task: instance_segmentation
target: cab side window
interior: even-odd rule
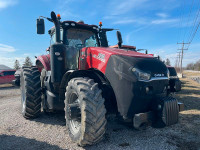
[[[51,37],[51,42],[50,40],[51,45],[55,43],[56,42],[55,35],[55,31]]]
[[[50,40],[51,45],[57,42],[56,41],[55,31],[51,37],[51,42]],[[62,43],[63,40],[63,29],[61,29],[60,32],[60,39]]]

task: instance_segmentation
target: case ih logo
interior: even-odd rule
[[[99,53],[98,56],[94,54],[94,55],[91,56],[103,62],[105,62],[105,54]]]
[[[164,74],[154,74],[154,77],[164,77]]]

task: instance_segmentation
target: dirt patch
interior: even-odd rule
[[[200,85],[192,80],[185,78],[181,79],[181,81],[183,86],[182,91],[175,95],[177,99],[185,104],[185,111],[181,112],[180,115],[179,123],[171,126],[160,129],[156,129],[150,127],[146,130],[139,131],[121,124],[112,117],[108,119],[107,131],[104,140],[95,145],[82,148],[73,143],[68,135],[65,125],[64,113],[56,113],[46,114],[42,113],[40,117],[35,119],[29,120],[23,118],[21,114],[20,93],[19,88],[7,87],[0,88],[0,150],[15,149],[28,149],[33,150],[37,149],[52,150],[56,149],[97,150],[112,149],[119,150],[123,149],[130,150],[139,150],[144,149],[153,150],[157,149],[172,150],[200,150]]]
[[[171,135],[171,140],[166,141],[170,144],[177,146],[177,149],[182,150],[198,150],[200,143],[200,142],[196,142],[190,141],[188,142],[187,140],[183,139],[178,136],[174,135]]]

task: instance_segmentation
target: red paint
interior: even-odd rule
[[[149,54],[147,55],[154,56],[154,54],[153,54]]]
[[[116,48],[95,47],[89,47],[87,48],[83,48],[81,51],[81,55],[79,59],[79,69],[83,70],[87,70],[91,68],[94,68],[99,70],[103,73],[105,73],[106,68],[108,61],[112,54],[113,55],[120,55],[132,57],[149,58],[153,58],[153,56],[137,52],[129,50],[120,49]],[[39,61],[41,62],[44,67],[47,71],[51,70],[50,65],[50,56],[49,54],[47,55],[43,55],[38,57],[36,62]],[[98,58],[99,54],[102,54],[106,57],[102,60],[101,60]],[[41,72],[41,70],[43,68],[40,68],[38,67]]]
[[[126,51],[123,49],[108,48],[96,47],[89,47],[88,49],[84,48],[83,47],[81,55],[82,54],[80,61],[80,65],[81,64],[83,65],[78,69],[86,69],[86,70],[90,68],[95,68],[99,70],[103,73],[105,73],[106,67],[109,59],[111,55],[120,55],[132,57],[150,58],[154,58],[152,56],[137,52],[133,51]],[[104,54],[105,56],[104,62],[101,60],[97,58],[99,54]],[[85,61],[81,62],[83,58],[84,60]],[[87,54],[86,52],[87,50]],[[84,66],[86,67],[83,67]]]
[[[45,69],[48,71],[51,70],[50,65],[50,54],[46,54],[48,55],[42,55],[37,57],[36,64],[38,60],[39,61],[40,61]],[[38,68],[40,72],[42,68],[38,67]]]
[[[15,79],[14,74],[16,70],[1,70],[0,73],[0,84],[12,83],[12,79],[13,81]]]

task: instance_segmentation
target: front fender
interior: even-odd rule
[[[49,54],[47,55],[38,56],[36,61],[36,65],[38,68],[41,73],[42,68],[46,69],[44,70],[50,71],[51,70],[50,63],[50,55]]]

